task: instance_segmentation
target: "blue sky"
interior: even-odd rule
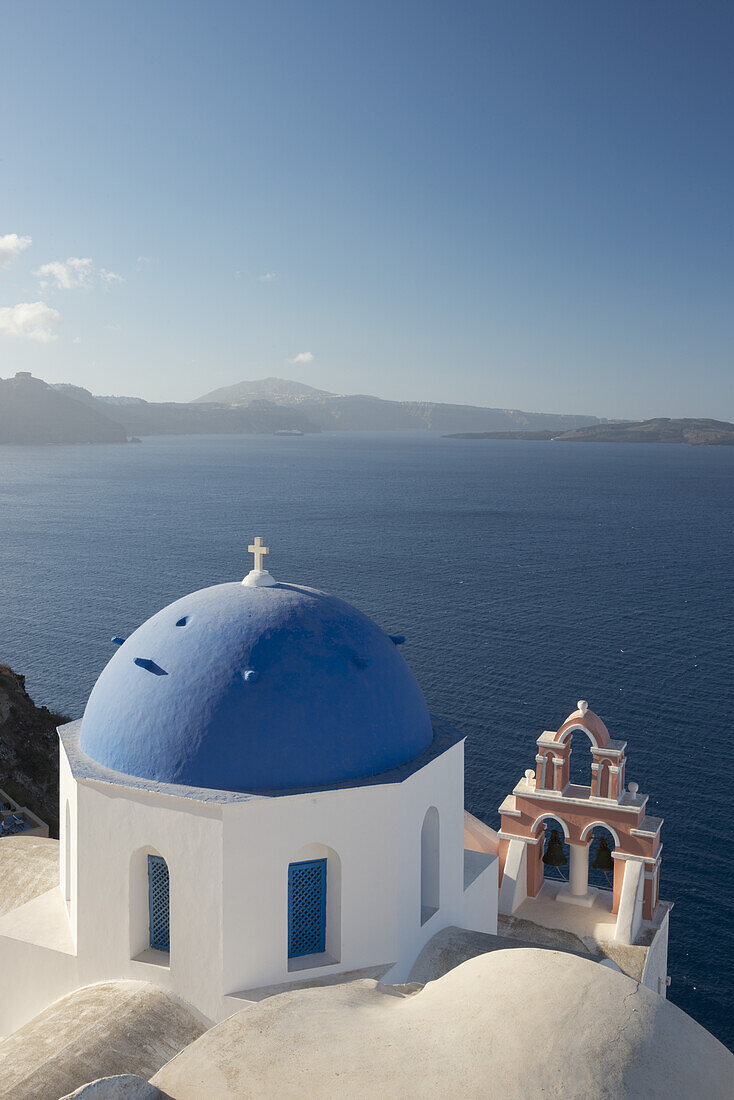
[[[271,0],[260,2],[142,0],[25,2],[4,6],[0,164],[0,376],[26,369],[49,381],[71,381],[99,392],[187,400],[219,385],[276,373],[336,391],[614,416],[705,415],[734,420],[732,375],[734,4],[704,2],[487,2]]]

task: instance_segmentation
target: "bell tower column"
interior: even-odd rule
[[[569,872],[569,892],[571,896],[581,898],[586,896],[588,892],[589,848],[589,842],[569,842],[570,863]]]

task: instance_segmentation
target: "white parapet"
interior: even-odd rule
[[[631,944],[635,942],[642,923],[642,906],[644,886],[644,864],[641,860],[627,859],[625,863],[625,868],[614,938],[618,943]]]
[[[527,845],[525,841],[514,837],[509,842],[499,897],[499,913],[513,914],[527,898]]]

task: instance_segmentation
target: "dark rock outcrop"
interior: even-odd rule
[[[58,836],[58,809],[59,753],[56,726],[69,720],[63,716],[51,713],[47,708],[36,706],[25,689],[25,678],[5,665],[0,664],[0,788],[21,805],[29,808],[48,824],[52,836]]]

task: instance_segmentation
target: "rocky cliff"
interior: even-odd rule
[[[25,689],[25,678],[5,665],[0,664],[0,788],[21,805],[29,808],[48,824],[52,836],[58,836],[58,794],[59,772],[57,726],[69,720],[63,716],[49,712],[47,708],[36,706]]]

